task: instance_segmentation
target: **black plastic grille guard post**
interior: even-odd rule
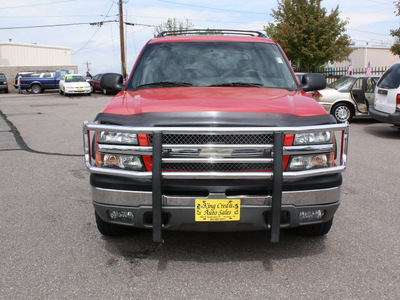
[[[152,204],[153,212],[152,210],[153,236],[153,241],[158,243],[162,243],[162,132],[154,132],[153,137],[152,175]]]
[[[273,179],[272,177],[273,185],[272,197],[271,220],[270,228],[271,240],[272,243],[278,243],[280,235],[280,219],[282,196],[283,167],[283,132],[274,132],[274,152],[273,159],[274,163],[273,168]]]

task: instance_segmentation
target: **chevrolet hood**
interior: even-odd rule
[[[102,113],[125,115],[153,112],[193,112],[208,111],[231,112],[266,113],[277,113],[292,114],[302,116],[308,116],[325,114],[325,111],[316,101],[303,91],[289,91],[282,89],[245,87],[172,87],[168,88],[161,88],[143,89],[136,91],[122,91],[111,100]]]

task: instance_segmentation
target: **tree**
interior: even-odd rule
[[[328,16],[326,9],[321,7],[322,0],[278,0],[278,6],[277,10],[272,10],[272,16],[275,22],[263,27],[268,36],[278,42],[284,50],[292,64],[303,71],[309,72],[314,68],[318,68],[329,62],[346,60],[352,51],[350,47],[351,43],[349,37],[345,32],[348,21],[344,21],[339,18],[339,9],[338,5]]]
[[[178,31],[187,30],[193,28],[193,25],[191,20],[187,18],[183,20],[179,20],[176,18],[168,18],[168,20],[157,26],[156,27],[154,31],[154,37],[155,37],[160,33],[164,31]]]
[[[391,36],[392,36],[396,39],[394,45],[390,48],[391,52],[395,55],[400,55],[400,28],[396,30],[391,30]],[[400,1],[397,1],[397,3],[394,2],[395,6],[396,6],[397,10],[396,16],[400,16]]]

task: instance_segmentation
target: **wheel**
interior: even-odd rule
[[[98,230],[102,235],[109,236],[123,236],[132,235],[134,231],[134,228],[133,228],[126,226],[115,224],[108,223],[104,221],[99,217],[97,213],[95,213],[96,222]]]
[[[301,226],[297,228],[296,229],[296,233],[301,235],[310,236],[321,236],[327,234],[330,230],[333,223],[333,217],[332,219],[326,222],[322,223]]]
[[[5,91],[5,93],[9,93],[8,87]]]
[[[34,94],[38,94],[42,92],[42,87],[40,85],[36,84],[35,84],[31,86],[31,92]]]
[[[351,108],[348,104],[344,103],[340,103],[333,106],[331,114],[334,116],[338,123],[350,122],[353,116],[353,113]]]

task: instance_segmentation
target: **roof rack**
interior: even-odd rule
[[[238,35],[253,36],[266,38],[266,35],[261,32],[257,31],[236,30],[224,29],[191,29],[187,30],[165,31],[159,33],[157,36],[158,37],[174,36],[181,35],[234,35]]]

